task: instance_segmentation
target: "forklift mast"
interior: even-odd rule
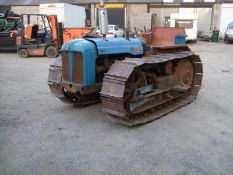
[[[58,49],[60,44],[59,42],[58,33],[58,23],[57,16],[55,15],[48,15],[48,20],[50,24],[51,28],[51,30],[52,38],[56,48]]]

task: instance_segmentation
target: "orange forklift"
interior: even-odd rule
[[[17,37],[17,41],[16,42],[18,55],[23,58],[26,58],[32,56],[45,56],[50,58],[54,58],[58,56],[59,41],[58,36],[58,24],[56,15],[49,15],[49,16],[42,14],[22,14],[21,17],[21,26],[20,37]]]

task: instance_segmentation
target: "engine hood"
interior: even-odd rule
[[[143,48],[142,43],[139,39],[133,38],[131,38],[128,40],[124,38],[111,38],[103,40],[102,38],[88,38],[86,39],[96,44],[98,55],[106,55],[117,54],[128,53],[135,56],[138,55],[142,55],[143,53]]]

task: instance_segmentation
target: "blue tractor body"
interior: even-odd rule
[[[80,39],[72,40],[64,44],[61,49],[62,54],[68,53],[68,62],[67,60],[68,65],[62,65],[68,67],[69,74],[65,80],[64,76],[62,82],[69,84],[75,85],[77,87],[85,87],[94,85],[96,82],[96,69],[97,59],[103,56],[113,56],[119,54],[131,55],[135,57],[143,55],[143,47],[142,42],[138,39],[130,39],[128,40],[124,38],[116,38],[104,40],[101,38],[91,38],[89,39]],[[74,82],[74,68],[77,72],[79,68],[81,71],[80,75],[75,75],[84,77],[78,77],[83,80]],[[74,57],[75,52],[81,54],[82,60],[77,63],[75,67],[74,63],[75,55]]]
[[[79,39],[75,40],[72,40],[64,44],[63,45],[61,49],[62,53],[68,52],[68,65],[65,65],[69,67],[69,79],[64,79],[63,77],[63,82],[69,83],[73,83],[73,71],[75,68],[73,64],[74,59],[75,59],[74,55],[75,51],[77,53],[81,53],[83,60],[82,62],[83,80],[82,84],[77,84],[75,85],[81,87],[85,86],[89,86],[95,83],[95,69],[96,71],[95,65],[97,54],[97,52],[95,44],[84,39]]]

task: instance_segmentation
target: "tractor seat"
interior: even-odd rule
[[[25,39],[30,40],[33,38],[34,39],[38,38],[37,37],[37,34],[39,26],[36,24],[32,26],[31,24],[27,24],[29,25],[25,25],[25,37],[24,35]]]
[[[28,41],[26,42],[32,43],[34,44],[38,42],[37,39],[37,35],[39,27],[36,23],[35,25],[27,24],[29,25],[25,25],[25,31],[24,38]]]
[[[32,38],[36,39],[37,37],[37,35],[39,27],[36,23],[35,25],[32,26],[32,30],[31,37]]]

